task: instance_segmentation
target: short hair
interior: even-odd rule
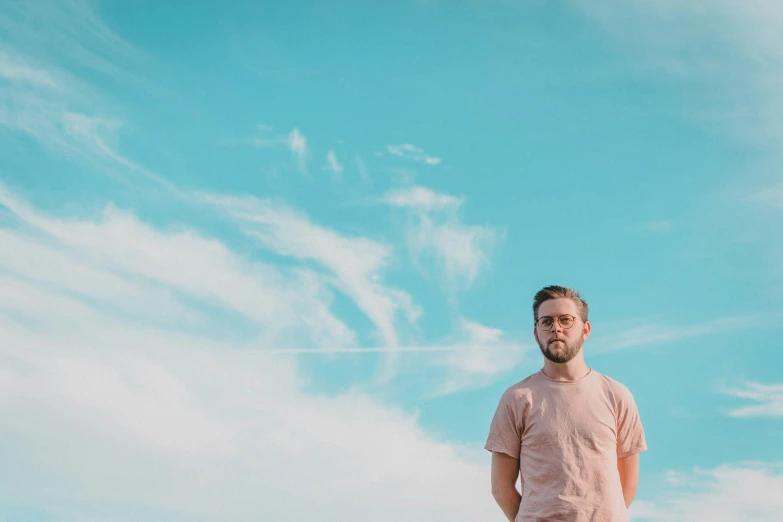
[[[557,286],[548,286],[542,289],[535,294],[533,303],[534,319],[536,322],[538,318],[538,311],[542,303],[549,300],[559,298],[570,298],[576,305],[579,316],[584,322],[588,322],[588,305],[585,300],[581,297],[577,291],[567,287]]]

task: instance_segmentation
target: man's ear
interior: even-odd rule
[[[589,321],[585,321],[583,331],[583,336],[585,340],[588,338],[591,332],[591,325]]]

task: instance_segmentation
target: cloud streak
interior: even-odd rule
[[[4,15],[0,19],[0,31],[4,36],[4,41],[18,49],[24,49],[26,54],[46,58],[45,62],[55,62],[96,72],[108,78],[128,83],[141,83],[132,69],[143,64],[147,58],[145,54],[114,32],[101,18],[95,9],[93,3],[80,0],[53,3],[19,2],[1,0],[0,8]]]
[[[761,417],[783,417],[783,384],[765,384],[754,382],[744,382],[740,387],[723,389],[723,393],[740,399],[744,399],[756,402],[758,404],[732,409],[726,413],[732,417],[742,418]]]
[[[405,144],[393,145],[389,145],[385,148],[390,154],[417,162],[424,163],[428,165],[436,165],[440,164],[442,160],[440,158],[427,155],[424,150],[412,144],[404,143]]]
[[[36,87],[58,89],[60,84],[45,70],[33,67],[23,59],[9,55],[8,51],[0,48],[0,77],[2,77],[7,81],[14,83],[31,85]]]
[[[430,212],[438,210],[455,209],[463,204],[465,198],[460,198],[446,194],[441,193],[437,193],[425,187],[417,186],[412,186],[405,189],[390,191],[380,200],[392,206]]]
[[[117,133],[123,124],[121,119],[103,114],[98,108],[104,103],[101,95],[63,69],[14,51],[0,47],[0,86],[3,90],[3,101],[0,105],[0,126],[28,135],[53,152],[77,158],[83,162],[120,176],[139,176],[180,197],[184,196],[176,187],[161,176],[122,155],[112,144],[117,141]]]
[[[611,334],[594,334],[592,343],[596,353],[604,353],[650,345],[669,343],[685,339],[713,335],[755,327],[758,323],[758,316],[730,316],[686,325],[676,325],[657,323],[649,323],[642,326],[626,327],[620,324],[610,326],[604,331],[611,331]]]

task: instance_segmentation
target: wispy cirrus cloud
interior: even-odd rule
[[[387,145],[386,150],[393,155],[429,165],[436,165],[440,164],[442,160],[437,157],[430,156],[421,148],[411,144],[405,143],[404,144],[394,145]]]
[[[325,160],[324,169],[329,171],[338,179],[342,174],[344,170],[344,166],[339,162],[333,150],[329,150],[326,156]]]
[[[328,270],[332,284],[351,298],[378,329],[380,341],[391,347],[400,345],[397,325],[415,323],[421,311],[407,292],[383,284],[382,271],[390,261],[391,247],[367,238],[344,236],[328,228],[315,224],[304,214],[272,201],[249,197],[242,198],[201,194],[199,198],[237,220],[245,233],[254,238],[276,253],[305,261],[311,261]],[[387,362],[386,379],[393,373],[394,352],[390,352]]]
[[[294,128],[289,134],[285,143],[293,155],[298,158],[301,163],[304,159],[308,151],[306,138],[300,133],[299,129]]]
[[[777,162],[783,154],[783,33],[780,28],[783,23],[783,4],[776,0],[758,0],[750,2],[737,2],[730,0],[677,0],[666,2],[651,0],[634,0],[621,4],[605,0],[594,1],[572,0],[573,4],[636,55],[635,66],[665,75],[676,82],[685,101],[676,110],[690,121],[713,131],[717,130],[732,139],[772,155]],[[764,176],[763,187],[749,188],[747,181],[739,191],[748,191],[750,203],[762,201],[777,207],[783,206],[783,184]]]
[[[32,66],[27,60],[18,56],[12,56],[7,49],[0,48],[0,76],[7,82],[18,84],[26,84],[32,86],[44,88],[57,89],[60,87],[59,82],[47,71],[37,67]]]
[[[49,65],[55,62],[96,72],[108,78],[124,82],[142,83],[133,70],[148,60],[146,55],[111,29],[102,18],[95,3],[82,0],[70,0],[66,2],[18,2],[11,0],[1,0],[0,9],[3,15],[0,19],[0,31],[4,36],[4,45],[34,57]]]
[[[466,225],[453,217],[442,221],[425,214],[419,214],[417,224],[409,231],[408,242],[418,264],[424,264],[426,259],[433,259],[436,265],[443,268],[447,286],[468,287],[474,284],[482,270],[490,265],[491,253],[502,238],[502,232],[481,225]]]
[[[475,282],[481,270],[485,269],[489,264],[492,251],[503,238],[505,232],[484,226],[464,224],[459,215],[459,211],[464,202],[464,198],[436,192],[424,187],[414,185],[388,192],[380,200],[386,204],[408,210],[409,215],[406,236],[409,249],[417,266],[426,272],[426,264],[434,264],[438,272],[443,274],[441,282],[451,291],[470,286]]]
[[[758,417],[783,417],[783,384],[766,384],[755,382],[743,382],[739,387],[727,387],[721,390],[723,393],[739,399],[743,399],[756,402],[751,406],[747,406],[731,409],[726,412],[728,416],[741,418]]]
[[[38,32],[27,25],[28,18],[32,19],[40,32],[38,16],[46,17],[57,11],[62,19],[51,18],[53,34],[66,39],[69,31],[59,25],[80,27],[84,20],[76,21],[79,17],[90,17],[87,5],[77,1],[49,8],[42,4],[19,3],[11,11],[11,15],[0,20],[0,25],[19,38],[8,38],[0,48],[0,88],[3,92],[0,108],[0,126],[31,137],[51,151],[96,167],[103,171],[119,177],[138,176],[180,196],[179,191],[163,177],[133,161],[118,151],[116,145],[118,132],[124,124],[122,118],[112,114],[106,98],[89,84],[79,79],[62,66],[51,63],[54,51],[47,46],[25,48],[25,52],[20,51],[20,41],[36,40]],[[107,46],[107,52],[132,51],[97,21],[85,29],[85,34],[63,43],[64,48],[75,50],[97,38]],[[102,60],[78,51],[74,58],[80,66],[94,66],[107,73],[115,72],[124,78],[119,70],[104,71]],[[38,55],[29,54],[30,50],[38,50]],[[76,42],[83,37],[87,42]]]
[[[668,343],[690,338],[713,335],[755,327],[758,323],[758,317],[738,315],[713,319],[691,324],[683,325],[666,324],[658,321],[651,321],[639,326],[630,326],[626,323],[618,323],[603,330],[607,333],[593,335],[590,342],[596,353],[604,353],[643,346]]]
[[[274,132],[272,127],[268,125],[257,125],[257,135],[245,141],[251,145],[260,148],[284,147],[288,149],[303,173],[307,171],[306,163],[309,153],[306,137],[300,132],[298,128],[294,128],[286,135],[281,135]]]

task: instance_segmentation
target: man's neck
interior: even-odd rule
[[[565,382],[576,381],[587,375],[590,370],[582,357],[577,357],[566,363],[555,363],[545,358],[543,371],[546,376],[552,379]]]

